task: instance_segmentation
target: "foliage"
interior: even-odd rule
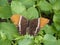
[[[0,18],[5,19],[6,19],[9,21],[5,22],[0,22],[0,45],[60,45],[60,0],[12,0],[11,5],[8,3],[8,0],[0,0]],[[15,25],[11,22],[7,19],[9,19],[12,15],[13,14],[19,14],[26,17],[26,18],[30,20],[36,18],[41,17],[39,16],[43,16],[46,17],[50,19],[50,24],[45,25],[44,27],[40,29],[39,33],[35,36],[31,36],[27,34],[23,36],[19,35],[18,29],[16,29]],[[42,14],[43,11],[44,14]]]

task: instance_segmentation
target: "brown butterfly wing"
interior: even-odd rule
[[[29,24],[29,29],[30,27],[29,32],[29,34],[32,35],[36,35],[40,29],[40,24],[38,24],[40,20],[38,22],[38,19],[34,19],[30,21]],[[38,25],[39,25],[39,26],[38,27]]]
[[[19,25],[19,32],[21,35],[25,35],[26,33],[26,29],[28,25],[28,20],[22,16],[21,18],[20,16]]]

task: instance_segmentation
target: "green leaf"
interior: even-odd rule
[[[18,43],[18,45],[30,45],[32,41],[29,39],[23,39],[21,42],[21,39]]]
[[[38,4],[38,5],[42,11],[51,11],[52,7],[51,4],[50,4],[46,1],[45,0],[41,0]]]
[[[60,20],[59,22],[60,18],[60,13],[56,13],[53,17],[54,24],[57,30],[59,31],[60,29]]]
[[[20,14],[23,16],[28,19],[29,17],[28,18],[28,14],[27,10],[25,11],[23,12],[25,13]]]
[[[11,5],[12,13],[15,14],[19,14],[24,13],[22,12],[26,10],[25,6],[20,2],[18,1],[12,1]]]
[[[37,12],[36,8],[32,7],[27,10],[29,18],[28,16],[28,18],[31,19],[38,18],[38,10]]]
[[[57,0],[49,0],[49,1],[53,6]]]
[[[56,38],[53,36],[49,34],[46,34],[44,37],[44,45],[56,45]]]
[[[60,9],[60,0],[57,0],[55,4],[54,3],[53,8],[55,11],[59,11]]]
[[[0,6],[4,6],[8,5],[8,0],[0,0]]]
[[[42,42],[43,38],[42,36],[36,36],[35,39],[35,43],[39,44],[40,43]]]
[[[35,1],[33,0],[20,0],[26,7],[26,8],[33,7],[31,6],[35,5]]]
[[[0,38],[0,45],[11,45],[11,41],[7,39],[8,40],[1,40]]]
[[[4,37],[3,38],[4,38],[5,38],[4,35],[5,36],[6,35],[2,33],[2,34],[0,33],[0,45],[11,45],[11,40],[9,40],[7,39],[9,38],[3,39],[2,38],[1,36],[2,36]]]
[[[55,28],[56,26],[57,31],[60,31],[60,24],[54,23]]]
[[[1,23],[0,26],[1,24],[0,31],[0,32],[4,33],[6,37],[8,37],[9,40],[11,40],[17,37],[14,37],[17,35],[18,37],[18,31],[14,25],[10,23]],[[3,37],[4,37],[4,36],[3,35]]]
[[[10,6],[1,6],[0,9],[0,18],[10,18],[11,16],[12,15]]]
[[[60,21],[60,12],[59,12],[55,14],[54,13],[53,20],[54,22],[59,23],[60,23],[59,19]]]
[[[59,40],[60,38],[60,31],[57,32],[58,38]]]
[[[53,26],[48,25],[44,26],[41,30],[44,30],[46,34],[52,34],[52,36],[55,32],[55,28],[54,30]]]
[[[3,40],[7,39],[6,35],[4,34],[6,33],[0,32],[0,36],[2,40]]]
[[[56,45],[60,45],[60,38],[59,40],[58,38],[57,43]]]
[[[23,16],[30,20],[33,19],[39,18],[38,17],[38,12],[36,8],[32,7],[31,7],[27,9],[28,10],[21,14],[23,15]]]
[[[30,38],[33,36],[25,35],[23,40],[19,40],[18,43],[18,45],[31,45],[33,40],[33,38]]]

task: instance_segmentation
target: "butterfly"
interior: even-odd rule
[[[17,27],[18,27],[19,32],[21,35],[25,35],[27,33],[31,35],[35,35],[39,32],[40,28],[41,28],[49,22],[49,19],[44,18],[42,17],[30,20],[29,20],[22,16],[17,14],[13,15],[12,14],[11,20],[16,26]]]

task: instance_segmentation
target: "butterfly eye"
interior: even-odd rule
[[[48,22],[49,24],[49,19],[41,17],[40,20],[40,28],[44,27]]]
[[[12,15],[11,20],[15,25],[18,25],[19,20],[20,16],[21,15],[16,14],[14,15]]]

